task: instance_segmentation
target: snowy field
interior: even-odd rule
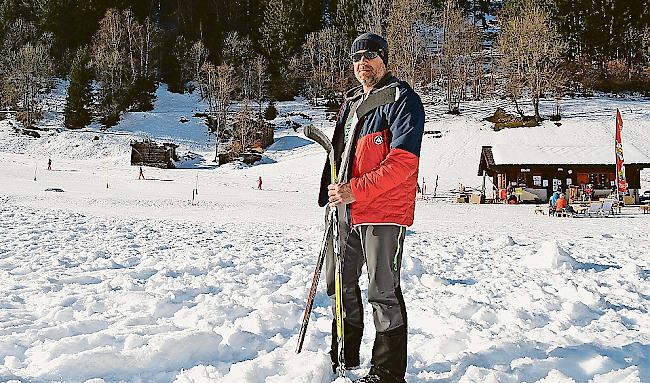
[[[131,114],[109,134],[92,129],[82,132],[50,130],[37,140],[12,133],[12,121],[0,121],[0,382],[323,383],[334,381],[327,354],[331,314],[323,284],[319,290],[303,353],[294,354],[300,321],[322,233],[324,212],[314,204],[324,153],[292,129],[281,129],[262,163],[252,167],[233,165],[213,167],[213,141],[194,118],[184,125],[176,121],[199,107],[194,99],[159,91],[155,112]],[[630,207],[614,218],[561,219],[534,214],[534,206],[476,205],[418,201],[415,223],[407,233],[401,280],[410,321],[407,382],[475,382],[614,383],[650,382],[650,217]],[[425,137],[421,173],[429,185],[438,174],[441,192],[459,184],[479,186],[477,175],[479,146],[497,142],[530,143],[540,139],[566,145],[582,139],[585,128],[594,144],[613,141],[613,114],[618,106],[626,123],[624,133],[640,151],[650,154],[650,115],[642,99],[601,99],[567,101],[563,125],[494,132],[482,120],[496,104],[475,103],[461,117],[442,116],[442,106],[427,106],[427,130],[441,130],[442,138]],[[147,180],[137,180],[138,168],[129,166],[129,141],[145,135],[173,140],[204,159],[175,170],[143,168]],[[275,122],[313,123],[331,133],[325,112],[299,101],[278,104],[281,114]],[[361,377],[368,369],[374,330],[369,306],[361,369],[350,371],[349,378]],[[264,190],[255,190],[258,176],[262,176]],[[48,157],[53,159],[53,171],[44,170]],[[289,112],[305,113],[310,119]]]

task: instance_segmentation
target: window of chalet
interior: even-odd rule
[[[605,174],[601,173],[589,173],[589,183],[593,184],[595,189],[609,189],[612,187],[610,182],[614,180],[614,173],[608,173]]]

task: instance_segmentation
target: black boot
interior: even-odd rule
[[[382,333],[380,332],[376,333],[375,343],[374,341],[371,364],[372,366],[370,374],[378,375],[383,379],[379,382],[396,383],[400,383],[404,382],[407,360],[407,329],[405,325]]]
[[[349,324],[344,321],[344,358],[345,368],[349,369],[357,367],[360,365],[360,359],[359,355],[361,342],[363,334],[363,328],[356,327]],[[333,371],[335,374],[339,364],[338,361],[338,343],[336,333],[336,321],[333,319],[332,326],[332,343],[330,353]]]
[[[369,374],[367,375],[354,381],[354,383],[384,383],[380,376],[373,374]]]
[[[398,379],[394,377],[390,373],[386,371],[381,368],[373,366],[368,374],[368,375],[354,381],[356,383],[406,383],[404,379]]]

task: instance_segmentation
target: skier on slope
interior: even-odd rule
[[[378,35],[366,33],[356,38],[351,47],[354,74],[361,85],[349,91],[338,114],[333,142],[339,175],[339,184],[330,184],[330,168],[328,160],[322,175],[319,205],[345,205],[344,214],[340,220],[340,236],[343,261],[342,289],[344,313],[344,364],[347,369],[360,365],[359,352],[363,330],[363,306],[358,282],[363,264],[367,264],[369,278],[368,301],[372,305],[376,333],[372,353],[371,368],[367,376],[356,381],[362,383],[403,383],[406,369],[407,355],[407,324],[406,309],[400,286],[400,271],[406,227],[413,223],[420,150],[424,124],[424,111],[420,98],[407,83],[399,80],[387,71],[388,47],[386,40]],[[326,275],[328,295],[334,297],[334,276],[335,262],[330,239],[327,258]],[[333,322],[332,346],[330,353],[334,371],[338,368],[336,326]]]

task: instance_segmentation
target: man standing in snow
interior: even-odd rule
[[[51,170],[52,161],[50,157],[48,160],[48,166],[47,170]]]
[[[343,277],[342,288],[344,315],[344,368],[351,368],[360,365],[359,350],[363,333],[363,305],[358,281],[365,262],[369,275],[368,301],[372,306],[376,333],[373,347],[370,373],[356,382],[365,383],[404,383],[407,359],[407,315],[400,285],[400,271],[406,227],[412,225],[415,205],[420,150],[424,124],[424,111],[420,98],[406,82],[399,80],[388,71],[388,45],[385,39],[375,34],[365,33],[356,38],[351,47],[351,54],[355,76],[361,85],[348,91],[338,114],[333,142],[339,175],[339,184],[330,184],[330,166],[328,160],[323,171],[319,205],[341,206],[340,233]],[[334,285],[335,262],[330,239],[327,261],[327,293],[333,298],[335,294]],[[334,370],[338,367],[336,329],[335,321],[333,327],[332,345],[330,353]]]
[[[257,184],[258,182],[257,187],[258,190],[262,190],[262,178],[260,175],[257,182]]]

